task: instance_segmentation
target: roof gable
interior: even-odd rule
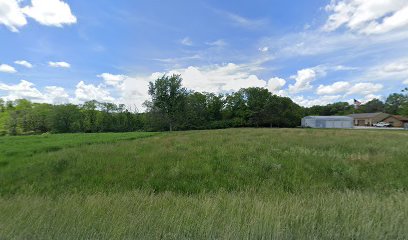
[[[380,115],[388,115],[388,116],[390,115],[385,113],[379,112],[377,113],[361,113],[348,115],[351,117],[356,118],[374,118]]]

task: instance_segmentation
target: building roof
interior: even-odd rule
[[[350,121],[348,120],[354,120],[351,117],[347,116],[308,116],[304,118],[309,118],[310,120],[310,118],[322,120],[346,120]]]
[[[393,117],[400,121],[404,122],[408,122],[408,118],[400,115],[393,115],[389,117]]]
[[[381,114],[385,114],[388,115],[388,114],[380,112],[376,112],[378,113],[365,113],[353,114],[349,115],[349,117],[356,118],[373,118]]]

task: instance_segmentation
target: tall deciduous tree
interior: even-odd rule
[[[149,82],[149,90],[148,92],[152,99],[152,103],[153,107],[160,111],[163,115],[167,122],[169,127],[169,130],[172,131],[178,117],[182,113],[185,103],[185,99],[187,95],[187,91],[182,85],[182,79],[180,75],[175,75],[169,76],[165,75],[159,78],[154,82]]]

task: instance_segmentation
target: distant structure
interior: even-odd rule
[[[404,125],[404,129],[407,130],[408,130],[408,123],[405,123]]]
[[[396,115],[386,114],[388,113],[377,112],[379,113],[368,113],[352,114],[348,116],[354,118],[354,125],[357,126],[372,126],[377,123],[379,122],[383,122],[388,123],[392,126],[395,127],[404,127],[404,123],[408,123],[408,118],[402,116]]]
[[[373,124],[375,124],[390,116],[390,114],[382,113],[383,112],[380,112],[376,113],[366,113],[352,114],[348,116],[351,117],[354,119],[354,125],[357,126],[373,126]]]
[[[302,119],[302,127],[319,128],[337,128],[348,129],[353,128],[354,124],[353,123],[353,119],[352,117],[344,116],[307,116]]]

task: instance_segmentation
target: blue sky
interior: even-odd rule
[[[290,97],[296,102],[305,106],[358,99],[364,102],[374,98],[386,98],[389,93],[402,91],[408,84],[408,2],[404,0],[307,0],[286,0],[220,1],[213,0],[201,1],[176,0],[170,1],[148,0],[127,1],[35,0],[0,0],[0,97],[6,100],[25,98],[38,102],[61,103],[80,103],[92,99],[122,103],[140,108],[147,98],[147,84],[162,74],[180,73],[184,79],[184,85],[192,90],[223,93],[235,91],[243,87],[264,87],[276,94]]]

